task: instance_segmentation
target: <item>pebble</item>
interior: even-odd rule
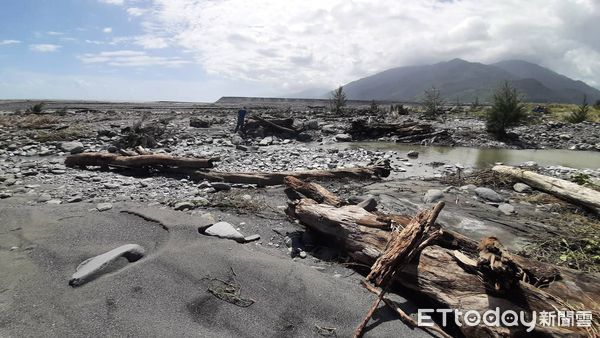
[[[405,155],[412,158],[417,158],[419,155],[419,153],[420,152],[412,150],[414,151],[410,151]]]
[[[527,193],[532,191],[531,187],[529,185],[522,183],[519,182],[514,184],[513,188],[516,192],[523,193]]]
[[[221,222],[215,223],[215,224],[207,228],[204,232],[205,234],[222,238],[230,239],[242,242],[246,239],[239,231],[237,231],[233,225],[227,222]]]
[[[479,187],[474,190],[477,195],[477,196],[488,201],[495,202],[501,202],[505,200],[498,194],[498,193],[491,189],[484,187]]]

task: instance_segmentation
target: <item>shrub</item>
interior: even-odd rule
[[[587,97],[588,96],[584,95],[582,104],[578,106],[577,110],[567,117],[567,121],[571,123],[580,123],[587,120],[588,118],[590,108],[587,102]]]
[[[346,96],[344,92],[343,91],[343,87],[341,86],[333,92],[330,98],[330,107],[332,112],[338,113],[338,114],[342,112],[342,108],[346,106]]]
[[[425,113],[428,115],[433,116],[440,112],[442,108],[444,103],[441,97],[439,89],[433,87],[429,90],[425,90],[423,99],[422,103],[425,109]]]
[[[27,113],[42,113],[44,108],[45,104],[44,102],[40,102],[31,106],[27,109]]]
[[[506,82],[495,91],[492,98],[492,107],[488,110],[486,120],[486,127],[487,131],[499,137],[505,137],[507,128],[519,125],[526,118],[525,108],[516,89]]]
[[[379,107],[375,101],[376,100],[372,100],[371,104],[369,109],[370,113],[374,114],[379,112]]]

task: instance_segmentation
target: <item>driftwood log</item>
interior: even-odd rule
[[[284,184],[284,177],[290,176],[302,179],[338,179],[343,178],[362,179],[366,179],[374,177],[387,177],[390,173],[389,167],[385,166],[373,166],[366,167],[343,169],[297,171],[265,173],[255,173],[251,172],[233,173],[209,171],[194,171],[189,174],[192,180],[201,181],[206,180],[216,182],[236,183],[247,184],[255,184],[261,186],[268,186]]]
[[[173,167],[191,169],[212,168],[214,159],[202,159],[175,157],[169,155],[159,154],[145,155],[125,156],[109,153],[84,153],[68,156],[65,160],[66,167],[85,167],[89,166],[112,167],[137,168],[150,167]]]
[[[588,208],[598,214],[600,214],[600,192],[586,187],[581,186],[575,183],[564,180],[509,166],[497,165],[492,168],[493,171],[511,176],[518,179],[527,184],[537,189],[573,203]]]
[[[527,259],[516,255],[510,255],[511,264],[516,264],[521,274],[512,289],[499,292],[492,285],[496,282],[480,270],[480,265],[486,264],[471,257],[491,257],[479,254],[482,250],[473,240],[444,229],[443,234],[434,245],[424,248],[419,256],[401,268],[394,277],[394,282],[427,298],[439,308],[449,308],[465,312],[471,310],[481,313],[498,308],[502,311],[506,310],[521,311],[530,314],[534,311],[577,310],[592,310],[596,319],[600,310],[596,300],[600,294],[600,275],[561,268]],[[309,228],[323,234],[337,244],[351,257],[361,263],[372,265],[384,252],[392,236],[390,229],[394,221],[404,227],[409,224],[406,217],[376,215],[356,206],[348,205],[337,208],[326,204],[320,204],[311,199],[304,198],[290,203],[287,213],[296,218]],[[506,337],[526,334],[524,327],[487,326],[481,323],[474,327],[463,325],[457,328],[466,337]],[[570,327],[551,327],[537,326],[531,334],[561,337],[586,337],[595,335],[594,328]]]
[[[320,203],[323,203],[337,207],[344,205],[345,201],[336,195],[330,192],[326,189],[317,183],[305,182],[293,176],[284,176],[284,182],[286,186]]]

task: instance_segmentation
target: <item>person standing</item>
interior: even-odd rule
[[[238,113],[237,124],[235,128],[234,133],[237,133],[240,129],[243,133],[244,131],[245,117],[247,113],[247,110],[245,106],[244,107],[238,111]]]

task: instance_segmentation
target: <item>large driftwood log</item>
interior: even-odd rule
[[[213,159],[200,159],[175,157],[168,155],[160,154],[129,156],[125,156],[109,153],[84,153],[68,156],[65,160],[66,167],[85,167],[89,166],[112,167],[140,168],[145,167],[158,167],[160,166],[192,169],[209,168],[213,167]]]
[[[206,180],[216,182],[238,183],[245,184],[255,184],[261,186],[268,186],[284,184],[284,178],[288,176],[295,177],[301,179],[338,179],[343,178],[362,179],[366,179],[374,177],[387,177],[390,173],[390,168],[383,166],[366,167],[345,169],[321,170],[293,171],[284,172],[262,173],[254,173],[250,172],[234,173],[207,171],[197,171],[190,173],[190,178],[194,180],[201,181]]]
[[[586,187],[581,186],[575,183],[560,179],[543,175],[533,172],[509,166],[497,165],[492,168],[493,171],[503,174],[509,175],[522,181],[537,189],[553,195],[557,197],[588,208],[596,213],[600,214],[600,192]]]
[[[528,313],[532,311],[553,311],[557,309],[574,308],[598,311],[598,305],[594,299],[600,294],[600,276],[573,272],[567,269],[561,269],[561,277],[543,290],[525,282],[519,282],[518,292],[514,291],[508,295],[498,294],[486,284],[481,275],[464,266],[451,250],[435,245],[424,249],[418,259],[402,269],[395,281],[405,287],[424,295],[431,300],[445,307],[463,311],[474,310],[481,313],[498,307],[502,310],[524,311]],[[288,212],[308,227],[331,237],[355,260],[370,265],[380,256],[389,241],[391,235],[381,218],[362,210],[354,210],[352,205],[337,208],[307,199],[303,199],[291,205]],[[462,326],[458,329],[468,337],[499,337],[515,335],[525,330],[521,327],[488,327],[482,324],[476,327]],[[536,333],[547,333],[553,336],[588,336],[584,328],[536,327]],[[447,238],[439,243],[454,243],[469,242],[463,238],[456,241]],[[523,258],[524,264],[529,262]],[[449,237],[446,232],[444,236]]]

